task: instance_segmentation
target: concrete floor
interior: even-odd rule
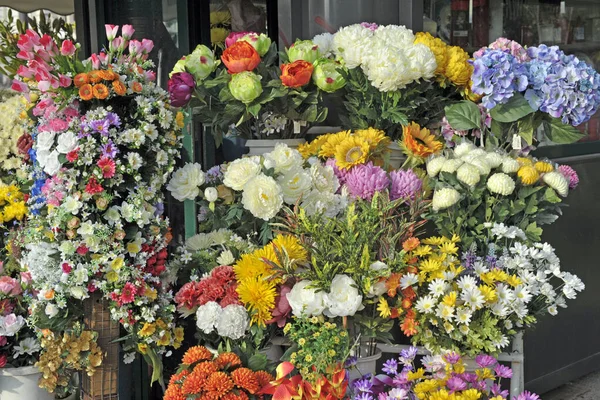
[[[600,372],[596,372],[572,382],[570,382],[552,391],[541,396],[541,400],[600,400]]]

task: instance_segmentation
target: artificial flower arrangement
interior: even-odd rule
[[[26,119],[24,114],[26,110],[25,104],[28,103],[24,97],[16,95],[12,95],[0,102],[0,113],[4,116],[0,123],[0,169],[4,178],[8,175],[12,175],[16,174],[23,163],[23,156],[19,150],[19,139],[25,131],[25,123]]]
[[[540,225],[549,224],[555,221],[561,213],[562,199],[568,196],[569,190],[575,189],[579,181],[577,174],[572,168],[566,165],[557,165],[547,160],[539,160],[529,156],[518,157],[500,150],[485,150],[465,140],[454,148],[445,150],[444,154],[428,159],[426,166],[430,184],[434,189],[431,211],[427,217],[434,222],[440,234],[448,236],[455,234],[460,235],[467,247],[475,241],[480,246],[485,240],[485,225],[491,223],[504,223],[508,225],[515,225],[524,230],[530,240],[539,241],[542,233]]]
[[[280,139],[303,138],[311,124],[323,122],[327,115],[327,108],[323,106],[322,92],[333,92],[344,86],[345,82],[338,69],[342,67],[335,61],[325,56],[317,44],[311,41],[296,41],[282,56],[283,65],[279,66],[276,46],[266,35],[252,32],[231,33],[225,42],[226,47],[219,61],[212,50],[201,44],[189,55],[180,60],[174,68],[169,81],[169,89],[172,105],[185,107],[193,98],[199,120],[206,126],[211,128],[219,145],[223,136],[231,132],[246,139],[261,138],[276,138]]]
[[[415,294],[414,300],[405,314],[400,317],[402,331],[414,341],[436,354],[449,349],[471,357],[481,353],[499,353],[505,348],[516,333],[534,324],[538,316],[546,314],[556,315],[559,307],[566,307],[566,299],[572,299],[585,287],[578,276],[560,270],[560,261],[548,243],[532,243],[528,241],[524,231],[516,227],[502,224],[489,224],[487,231],[487,243],[483,246],[461,247],[460,237],[430,237],[422,240],[420,244],[405,255],[413,270],[402,275],[399,280],[401,289],[411,289]]]
[[[573,55],[567,55],[556,46],[539,45],[534,47],[524,48],[516,42],[502,38],[476,52],[473,60],[472,91],[480,97],[484,112],[489,114],[482,124],[481,111],[474,102],[466,101],[446,107],[446,117],[451,129],[461,136],[472,130],[483,133],[492,145],[515,150],[528,151],[538,142],[550,142],[560,144],[576,142],[583,136],[575,127],[587,121],[600,108],[600,75],[590,66]]]
[[[322,40],[329,43],[329,48],[348,70],[340,70],[347,82],[344,95],[344,104],[346,113],[342,115],[343,124],[354,129],[363,129],[370,127],[384,130],[394,141],[401,138],[403,127],[413,121],[424,126],[435,126],[441,121],[444,108],[449,103],[461,100],[463,95],[467,95],[471,75],[473,68],[468,62],[469,56],[461,47],[447,45],[439,39],[433,38],[430,34],[421,32],[416,34],[406,27],[393,25],[381,26],[369,23],[362,23],[340,28],[333,36],[330,35]]]
[[[472,371],[459,354],[455,352],[449,352],[443,355],[425,356],[419,361],[424,366],[417,368],[417,348],[411,347],[402,350],[398,358],[389,359],[383,364],[382,373],[374,376],[366,376],[353,382],[350,388],[352,400],[365,400],[420,399],[424,400],[455,399],[505,400],[510,399],[508,390],[503,390],[501,386],[502,379],[512,379],[512,370],[508,367],[499,363],[494,357],[485,354],[479,355],[475,358],[475,367]],[[525,391],[511,399],[515,400],[540,400],[538,395]]]
[[[32,216],[20,235],[20,262],[31,274],[33,287],[39,293],[31,302],[31,321],[38,328],[46,328],[67,334],[80,319],[81,302],[98,292],[110,302],[111,317],[121,323],[127,333],[124,343],[126,361],[132,361],[137,350],[154,366],[153,380],[161,379],[160,356],[166,353],[168,346],[180,346],[184,330],[175,327],[173,299],[165,279],[167,248],[170,238],[167,221],[162,215],[164,207],[162,189],[179,153],[183,116],[171,110],[167,93],[156,86],[148,54],[154,45],[148,40],[131,40],[134,30],[130,25],[123,26],[122,36],[117,36],[119,26],[106,25],[109,49],[81,63],[77,57],[77,45],[66,39],[60,45],[49,36],[29,30],[20,37],[18,44],[24,64],[19,68],[12,87],[28,94],[32,91],[41,95],[31,112],[36,121],[28,151],[31,161],[30,176],[32,183],[28,204]],[[140,331],[147,322],[157,328],[150,334]]]

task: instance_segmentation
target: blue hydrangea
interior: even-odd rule
[[[549,47],[543,44],[536,47],[532,47],[527,50],[531,60],[526,64],[529,86],[524,95],[533,109],[547,113],[553,117],[561,119],[563,123],[576,126],[588,120],[597,111],[600,104],[600,75],[591,67],[573,55],[567,55],[556,46]]]
[[[528,84],[527,71],[525,65],[520,63],[518,59],[509,53],[498,49],[486,49],[481,55],[475,58],[472,62],[474,69],[472,76],[472,91],[477,94],[483,95],[482,104],[488,109],[493,109],[496,105],[505,103],[513,96],[515,92],[521,92],[525,90]]]

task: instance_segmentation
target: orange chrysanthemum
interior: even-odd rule
[[[205,385],[204,384],[204,389],[209,395],[211,394],[219,398],[232,390],[234,386],[234,384],[230,377],[224,372],[219,371],[210,375]]]
[[[109,94],[109,90],[107,86],[103,84],[100,83],[93,86],[93,94],[95,98],[102,100],[107,98]]]
[[[181,384],[181,383],[186,376],[189,375],[189,372],[186,368],[178,373],[175,373],[175,374],[171,376],[169,383],[170,385],[173,384],[177,384],[177,383]]]
[[[409,152],[416,156],[423,157],[438,153],[443,147],[442,143],[436,139],[434,135],[426,128],[422,128],[417,123],[412,122],[408,126],[404,127],[403,134],[403,147]]]
[[[188,375],[183,383],[182,387],[182,391],[186,396],[192,394],[197,394],[203,391],[205,386],[207,382],[207,378],[204,374],[192,372],[192,373]]]
[[[401,303],[401,307],[406,310],[412,307],[412,303],[413,304],[411,300],[407,298],[403,298],[402,302]]]
[[[412,287],[408,287],[408,288],[402,290],[402,294],[404,298],[411,300],[414,300],[416,297],[416,293]]]
[[[186,396],[184,394],[180,386],[170,384],[166,391],[165,391],[163,399],[166,400],[186,400]]]
[[[418,247],[420,243],[420,240],[416,237],[410,237],[402,243],[402,245],[403,249],[407,252],[411,251]]]
[[[218,368],[216,364],[214,362],[210,361],[204,361],[199,363],[194,367],[193,372],[195,373],[199,373],[204,375],[207,377],[211,374],[215,372],[217,372]]]
[[[231,377],[235,385],[240,388],[246,390],[251,394],[255,394],[261,387],[259,384],[254,372],[247,368],[239,368],[231,372]]]
[[[213,355],[206,347],[202,346],[194,346],[189,349],[184,355],[182,359],[182,363],[186,365],[190,365],[199,361],[203,361],[212,360]]]
[[[80,73],[76,75],[73,80],[75,86],[78,88],[88,83],[89,83],[89,78],[87,73]]]
[[[401,328],[403,332],[406,336],[412,336],[416,334],[417,333],[417,329],[416,328],[418,324],[415,320],[410,318],[406,318],[401,325]]]
[[[102,74],[103,71],[97,70],[93,70],[88,73],[89,81],[92,83],[97,83],[101,81],[103,79]]]
[[[141,93],[143,89],[142,84],[139,82],[135,81],[131,83],[131,88],[133,92],[137,93]]]
[[[235,354],[230,352],[220,353],[214,361],[219,369],[224,369],[228,367],[235,367],[241,365],[241,361],[239,357]]]
[[[259,385],[261,388],[265,386],[269,383],[275,380],[275,378],[269,373],[265,371],[258,371],[254,373]]]
[[[126,94],[126,88],[124,84],[120,81],[118,80],[116,80],[112,82],[112,87],[114,91],[117,95],[122,96]]]
[[[92,87],[89,83],[82,85],[79,89],[79,95],[82,100],[91,100],[93,97],[93,91]]]

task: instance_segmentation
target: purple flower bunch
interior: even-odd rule
[[[349,193],[356,198],[371,200],[376,192],[381,192],[389,189],[390,199],[393,201],[399,199],[413,200],[422,187],[422,180],[411,170],[397,170],[393,171],[389,174],[379,166],[375,166],[371,161],[369,163],[356,166],[346,173],[343,179],[347,188]]]

